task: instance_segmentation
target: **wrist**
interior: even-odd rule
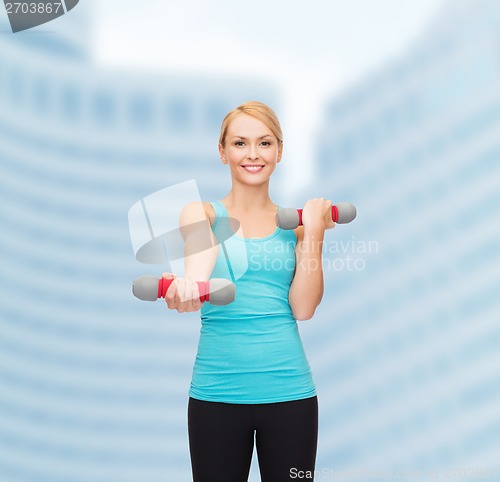
[[[301,254],[309,257],[313,256],[315,257],[321,254],[323,247],[324,234],[324,230],[320,228],[315,228],[311,226],[310,228],[304,230],[304,233],[301,245]]]
[[[304,229],[304,237],[316,238],[320,238],[323,239],[326,227],[321,225],[312,225],[306,226],[305,224]]]

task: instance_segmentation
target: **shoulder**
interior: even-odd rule
[[[211,203],[209,202],[203,202],[204,211],[206,216],[210,221],[211,226],[212,225],[214,220],[215,220],[216,215],[215,210]]]
[[[184,206],[182,210],[180,220],[182,225],[190,224],[207,218],[212,226],[214,220],[216,216],[215,211],[213,207],[210,202],[193,202]]]

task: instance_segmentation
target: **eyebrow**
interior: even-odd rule
[[[247,140],[247,138],[245,137],[236,135],[236,136],[231,137],[234,139],[235,138],[244,139],[242,140]],[[270,135],[265,135],[258,138],[259,139],[263,139],[267,137],[273,137]]]

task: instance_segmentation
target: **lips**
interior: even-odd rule
[[[264,167],[264,165],[256,165],[246,164],[241,166],[242,167],[248,172],[252,173],[256,173],[261,171]]]

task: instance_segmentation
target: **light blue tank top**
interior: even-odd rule
[[[288,300],[289,290],[294,274],[296,237],[294,232],[277,228],[274,233],[263,238],[243,238],[234,234],[227,240],[228,213],[221,201],[212,202],[216,215],[212,228],[218,240],[227,239],[220,244],[218,257],[211,277],[231,279],[236,284],[236,300],[227,306],[217,306],[205,303],[201,310],[201,331],[189,395],[199,400],[247,404],[280,402],[307,398],[317,395],[308,362],[304,352],[296,321],[293,316]]]

